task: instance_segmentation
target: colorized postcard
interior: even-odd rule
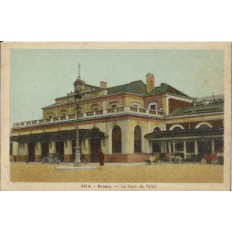
[[[230,190],[231,186],[230,162],[231,119],[231,44],[225,42],[209,43],[105,42],[86,42],[60,43],[2,42],[1,47],[1,190],[71,190],[104,191],[115,190],[119,191],[138,190],[154,191],[161,190]]]

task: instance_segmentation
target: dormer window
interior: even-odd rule
[[[140,104],[138,103],[132,103],[132,106],[136,108],[139,108],[140,106]]]
[[[47,117],[50,121],[53,117],[53,114],[51,113],[50,112],[47,116]]]
[[[91,105],[91,111],[97,111],[99,108],[99,104],[95,104]]]
[[[148,107],[151,111],[152,110],[156,111],[157,109],[157,103],[153,103],[155,102],[151,103],[148,105]]]
[[[113,109],[118,107],[118,101],[113,101],[109,103],[110,107]]]

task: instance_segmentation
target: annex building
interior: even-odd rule
[[[159,87],[155,85],[155,76],[149,72],[146,76],[146,83],[140,80],[122,85],[112,87],[108,87],[106,82],[100,82],[100,86],[94,86],[90,84],[84,83],[78,115],[79,121],[79,134],[82,159],[86,162],[97,162],[97,151],[100,147],[106,155],[106,162],[143,162],[151,153],[158,152],[165,154],[180,154],[185,158],[193,154],[198,155],[212,153],[218,151],[223,152],[224,116],[224,100],[223,96],[215,96],[198,99],[193,98],[181,92],[166,83],[162,83]],[[75,150],[77,122],[77,106],[73,91],[65,96],[55,99],[54,104],[42,108],[42,119],[30,121],[14,123],[11,133],[10,140],[10,152],[15,161],[25,161],[27,158],[30,161],[40,161],[42,157],[48,153],[52,153],[57,152],[62,154],[62,162],[73,162]]]

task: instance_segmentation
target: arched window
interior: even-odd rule
[[[177,131],[184,130],[179,126],[177,126],[173,128],[173,131]]]
[[[112,152],[115,153],[120,153],[122,152],[121,137],[121,128],[118,126],[114,126],[113,130],[112,131]]]
[[[171,126],[169,130],[173,130],[176,131],[180,130],[184,130],[184,127],[182,125],[178,124],[175,124]]]
[[[198,128],[201,129],[209,129],[211,127],[209,125],[205,124],[202,125]]]
[[[199,129],[207,129],[212,128],[212,125],[210,123],[206,122],[202,122],[200,123],[194,128]]]
[[[140,126],[136,126],[134,130],[134,152],[137,153],[143,152],[140,150],[142,150],[141,147],[142,147],[141,144],[142,146],[141,134],[141,130]]]
[[[160,132],[162,130],[158,127],[155,127],[153,130],[153,132]]]

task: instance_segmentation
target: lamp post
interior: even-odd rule
[[[80,75],[80,64],[79,67],[79,72],[78,77],[74,83],[75,100],[77,107],[77,122],[76,120],[77,127],[76,142],[75,153],[74,166],[80,166],[81,164],[81,149],[79,143],[79,112],[80,104],[82,96],[82,91],[84,83],[85,82],[81,80]]]

